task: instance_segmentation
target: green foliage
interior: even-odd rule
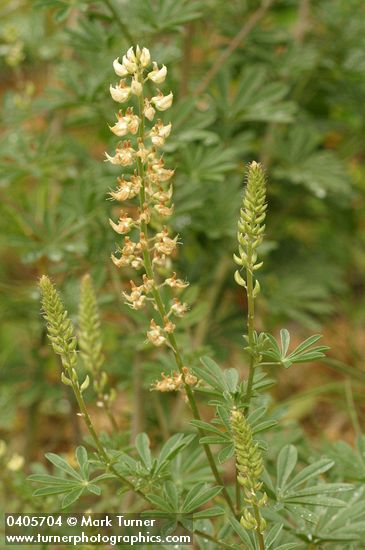
[[[16,431],[15,449],[22,447],[36,497],[11,451],[0,452],[1,476],[12,510],[51,510],[73,506],[81,510],[91,505],[99,511],[119,511],[126,506],[167,518],[167,530],[181,520],[190,528],[193,515],[197,545],[203,550],[233,548],[361,550],[365,546],[364,441],[355,408],[361,397],[361,350],[356,350],[356,333],[364,318],[364,148],[364,21],[362,0],[327,0],[309,3],[311,13],[304,15],[300,0],[274,2],[265,13],[258,1],[236,2],[169,0],[109,0],[87,1],[39,0],[33,3],[7,1],[0,9],[3,25],[0,35],[0,65],[3,73],[0,208],[0,303],[1,431]],[[168,116],[161,112],[164,123],[173,122],[171,137],[164,149],[164,160],[175,169],[175,211],[171,224],[184,242],[172,259],[193,284],[179,296],[191,309],[175,330],[182,364],[193,379],[191,394],[203,416],[193,418],[181,413],[180,394],[149,393],[150,387],[163,370],[176,377],[172,342],[162,353],[145,345],[146,314],[127,310],[120,302],[133,272],[115,273],[108,258],[119,246],[108,227],[107,218],[119,215],[104,199],[114,183],[114,169],[100,161],[112,143],[107,126],[113,115],[107,87],[113,78],[111,62],[134,43],[149,45],[153,58],[169,66],[166,89],[174,91],[174,105]],[[275,338],[279,326],[290,326],[293,341],[304,327],[321,331],[321,324],[343,319],[350,336],[339,325],[339,346],[330,353],[354,364],[353,368],[336,362],[340,376],[352,376],[356,383],[350,417],[358,434],[354,446],[343,441],[327,442],[319,426],[326,424],[321,408],[295,412],[285,400],[300,397],[301,363],[324,362],[314,376],[318,396],[325,392],[325,407],[335,408],[324,383],[327,346],[318,343],[319,335],[309,336],[291,349],[289,332],[285,329]],[[242,307],[247,305],[247,274],[240,275],[243,290],[234,285],[231,258],[236,248],[236,222],[241,201],[243,164],[254,159],[262,161],[267,170],[270,214],[264,243],[257,242],[262,292],[255,307],[257,331],[249,329],[242,342]],[[269,503],[261,507],[263,536],[244,512],[246,505],[234,485],[235,437],[230,418],[233,410],[240,411],[265,465],[261,480]],[[62,291],[63,301],[49,279],[42,276],[43,311],[53,349],[62,359],[67,395],[56,384],[57,366],[45,344],[46,332],[38,313],[37,279],[47,272]],[[93,452],[77,446],[75,457],[58,455],[80,438],[79,420],[90,433],[84,442]],[[264,212],[265,196],[247,198],[258,219]],[[242,220],[241,234],[260,230],[264,220]],[[56,452],[45,454],[53,469],[33,461],[45,445]],[[310,423],[310,435],[304,437],[291,417],[304,415],[304,428]],[[345,416],[349,407],[341,393],[336,394],[336,412]],[[247,31],[229,54],[219,61],[246,24]],[[110,422],[106,427],[97,409],[105,410]],[[290,373],[272,365],[298,367]],[[240,267],[247,267],[244,249]],[[280,385],[268,396],[278,378]]]
[[[268,347],[262,351],[264,357],[271,359],[274,363],[278,363],[288,369],[292,364],[310,362],[321,359],[326,356],[323,352],[329,349],[328,346],[313,346],[321,337],[321,335],[314,335],[308,338],[296,347],[292,352],[288,353],[290,342],[290,333],[285,329],[280,330],[280,346],[272,335],[268,334],[266,335],[268,342]]]
[[[65,508],[70,506],[79,499],[82,494],[86,491],[92,494],[100,496],[101,492],[100,488],[96,483],[108,476],[103,475],[89,479],[89,461],[87,452],[84,447],[80,446],[74,451],[78,466],[78,470],[74,469],[65,459],[53,453],[48,453],[44,456],[64,475],[33,474],[28,478],[30,481],[42,484],[44,487],[38,489],[34,492],[34,496],[40,496],[44,497],[50,495],[60,494],[64,495],[61,506]]]

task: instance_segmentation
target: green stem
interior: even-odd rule
[[[169,333],[167,338],[173,353],[176,364],[181,374],[188,400],[194,419],[201,420],[193,392],[190,386],[185,383],[184,366],[181,354],[178,347],[174,334]],[[235,513],[233,502],[226,488],[219,472],[212,452],[208,444],[202,444],[211,469],[217,484],[222,487],[222,494],[232,512]],[[156,284],[152,291],[153,297],[160,316],[163,323],[167,313],[166,309],[159,290]],[[145,175],[143,162],[138,157],[137,162],[138,175],[141,176],[142,184],[139,197],[141,211],[146,199],[144,181]],[[145,119],[143,111],[144,103],[144,98],[142,93],[139,97],[139,116],[141,121],[139,127],[138,136],[144,144],[145,132]],[[143,255],[144,265],[147,277],[155,281],[155,277],[150,253],[147,247],[143,251]],[[144,234],[146,240],[148,243],[148,227],[146,222],[142,220],[140,229]],[[200,436],[202,437],[206,434],[200,429],[198,429]],[[143,75],[140,75],[140,80],[143,81]]]
[[[111,424],[113,431],[117,432],[119,429],[117,422],[113,414],[109,403],[104,400],[103,400],[105,412]]]
[[[247,411],[248,413],[252,394],[254,375],[254,370],[256,366],[253,353],[254,341],[254,320],[255,310],[253,290],[254,290],[254,285],[252,269],[253,265],[252,258],[252,245],[248,243],[247,252],[247,263],[246,272],[247,288],[246,287],[247,294],[247,303],[248,307],[247,318],[248,342],[250,350],[250,358],[249,373],[245,400]]]
[[[355,434],[357,442],[358,442],[362,434],[362,432],[360,424],[357,413],[356,408],[351,382],[348,378],[345,383],[345,392],[348,410]],[[362,453],[359,453],[362,458],[363,465],[365,465],[365,461],[363,457]]]
[[[264,540],[263,535],[260,531],[261,517],[259,509],[257,505],[253,505],[253,509],[255,517],[257,524],[258,525],[256,530],[255,531],[260,550],[265,550],[265,544]]]
[[[248,413],[252,396],[253,383],[254,377],[254,371],[257,364],[257,360],[253,352],[254,348],[254,317],[255,313],[254,294],[253,262],[252,259],[252,246],[250,242],[247,246],[247,265],[246,269],[247,291],[247,298],[248,308],[247,319],[248,341],[250,352],[250,359],[249,374],[245,399],[246,412]],[[255,532],[260,550],[265,550],[265,545],[263,535],[260,531],[261,525],[261,517],[259,507],[255,504],[253,504],[253,509],[257,525]]]
[[[67,366],[68,375],[72,383],[72,388],[75,396],[83,419],[97,449],[99,457],[108,469],[110,471],[125,485],[140,496],[141,498],[146,499],[145,495],[139,490],[134,487],[133,483],[119,473],[110,462],[110,459],[103,446],[95,430],[85,404],[78,382],[74,380],[74,372],[71,366]],[[67,364],[71,365],[70,357]]]
[[[235,483],[236,499],[236,511],[237,515],[240,515],[242,506],[241,491],[241,487],[238,481],[238,473],[236,469],[236,479]]]

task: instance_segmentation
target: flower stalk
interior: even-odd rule
[[[176,277],[175,273],[165,277],[171,263],[170,257],[175,253],[178,243],[178,236],[171,237],[165,221],[172,213],[174,207],[170,203],[172,195],[172,186],[170,181],[175,171],[165,167],[164,159],[158,152],[171,132],[171,123],[166,125],[159,119],[151,128],[147,129],[147,122],[154,122],[156,111],[165,111],[171,106],[173,99],[172,91],[165,96],[158,88],[157,94],[151,97],[145,97],[145,85],[148,81],[153,84],[162,84],[166,78],[167,70],[165,66],[159,68],[156,62],[152,62],[152,70],[147,69],[151,64],[150,52],[145,48],[141,50],[139,46],[128,50],[121,63],[117,58],[113,64],[115,72],[120,76],[128,77],[128,82],[124,78],[117,86],[109,88],[114,101],[122,103],[136,95],[138,113],[133,128],[139,126],[134,138],[130,128],[130,120],[124,120],[126,115],[120,113],[117,118],[122,133],[126,127],[132,135],[130,140],[126,140],[117,146],[115,156],[106,155],[109,162],[123,166],[135,166],[134,176],[129,178],[131,184],[133,177],[138,181],[138,216],[128,222],[126,212],[122,211],[119,223],[111,225],[120,234],[137,229],[138,241],[132,241],[127,235],[124,239],[124,244],[120,251],[120,257],[111,256],[116,267],[129,266],[139,271],[143,269],[142,278],[143,283],[138,286],[132,281],[132,292],[127,299],[127,304],[134,309],[139,309],[151,303],[158,319],[152,318],[146,339],[156,347],[167,345],[172,351],[179,374],[174,377],[181,380],[194,418],[200,421],[200,416],[192,388],[196,379],[185,366],[174,333],[176,327],[173,319],[184,315],[188,307],[173,295],[168,302],[163,300],[161,293],[162,287],[176,292],[189,285]],[[222,494],[231,510],[234,511],[233,503],[225,487],[209,445],[204,443],[203,447],[216,482],[223,487]],[[111,193],[112,198],[121,202],[133,197],[121,192],[125,189],[120,185],[119,189]],[[153,234],[150,230],[151,221],[159,230]],[[155,389],[162,388],[162,381],[156,384]],[[133,111],[129,110],[127,116],[131,117]],[[119,181],[125,182],[125,175]],[[129,184],[122,184],[129,189]],[[200,436],[204,434],[200,429]]]
[[[76,368],[77,366],[77,351],[76,353],[77,340],[73,326],[64,307],[59,294],[50,280],[47,276],[42,276],[39,283],[42,296],[43,315],[47,323],[47,332],[53,348],[56,354],[60,355],[61,360],[64,370],[61,375],[61,380],[65,385],[70,386],[76,398],[79,407],[80,413],[93,440],[100,459],[105,465],[108,471],[112,472],[123,484],[143,498],[146,496],[143,493],[134,487],[133,483],[119,473],[114,467],[100,439],[97,434],[88,411],[83,396],[83,392],[89,387],[89,376],[80,384]]]
[[[265,228],[264,222],[266,214],[266,183],[264,170],[260,164],[254,161],[248,166],[247,183],[244,193],[243,201],[238,224],[238,232],[239,254],[233,256],[236,264],[245,270],[245,279],[238,269],[235,273],[235,281],[246,290],[247,298],[247,330],[248,350],[250,354],[250,363],[246,394],[245,405],[249,409],[252,393],[255,367],[259,364],[259,358],[255,350],[255,330],[254,326],[255,306],[255,299],[260,291],[260,284],[254,273],[263,266],[263,262],[258,262],[257,249],[262,242]]]
[[[91,374],[93,381],[93,386],[98,398],[97,405],[104,409],[113,429],[117,430],[118,426],[112,411],[111,406],[116,396],[115,388],[108,388],[108,375],[102,368],[105,359],[102,350],[102,341],[100,327],[100,321],[96,297],[90,275],[85,275],[81,281],[79,314],[78,319],[79,328],[78,333],[78,341],[82,360],[85,367]]]

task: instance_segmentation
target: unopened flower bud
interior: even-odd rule
[[[141,95],[143,88],[142,83],[140,82],[135,78],[133,78],[131,84],[131,90],[134,95],[139,96]]]
[[[130,74],[134,74],[137,70],[137,59],[134,53],[133,48],[132,46],[127,52],[127,54],[123,56],[123,65],[125,66],[127,70]]]
[[[121,77],[124,77],[128,75],[128,71],[124,65],[119,62],[119,58],[116,58],[113,62],[113,67],[116,74]]]
[[[145,68],[150,64],[151,60],[151,58],[149,50],[147,48],[143,47],[142,50],[140,57],[140,62],[143,68]]]

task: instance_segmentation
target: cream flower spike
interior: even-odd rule
[[[147,78],[157,84],[164,82],[167,74],[167,69],[165,65],[163,65],[161,69],[158,69],[158,66],[156,62],[153,62],[153,69],[150,73],[149,71]]]

